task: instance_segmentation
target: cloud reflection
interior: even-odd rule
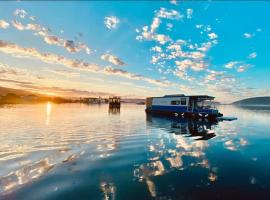
[[[161,194],[156,186],[154,176],[164,176],[176,170],[184,170],[196,168],[200,168],[208,171],[208,176],[205,177],[205,182],[215,182],[218,177],[216,167],[212,167],[206,156],[205,152],[209,145],[206,141],[216,135],[212,129],[214,124],[206,121],[191,121],[180,119],[182,120],[175,120],[153,116],[148,116],[147,120],[150,131],[152,128],[159,128],[166,133],[171,133],[169,134],[160,134],[159,138],[155,142],[151,142],[148,146],[149,153],[148,162],[135,167],[134,172],[135,178],[146,183],[149,193],[153,197],[157,197],[157,194]]]

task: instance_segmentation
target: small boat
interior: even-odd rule
[[[121,102],[121,98],[116,96],[112,96],[114,97],[109,97],[109,108],[120,108]]]
[[[202,118],[211,120],[215,120],[219,117],[224,116],[218,110],[218,109],[213,106],[213,101],[216,97],[205,95],[195,95],[187,96],[183,94],[178,94],[174,95],[166,95],[162,97],[150,97],[146,99],[146,110],[145,108],[146,113],[158,114],[163,115],[176,117],[191,118],[198,118],[198,119]]]

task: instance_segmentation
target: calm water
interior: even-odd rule
[[[138,105],[123,105],[120,112],[116,110],[108,111],[108,105],[94,106],[75,104],[56,105],[52,104],[41,104],[39,105],[24,105],[5,107],[0,108],[0,199],[66,199],[133,199],[137,200],[150,199],[257,199],[270,199],[270,110],[262,109],[245,109],[226,106],[219,108],[225,115],[238,117],[238,121],[225,121],[214,124],[198,121],[173,120],[145,115],[144,106]]]

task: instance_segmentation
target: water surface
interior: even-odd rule
[[[202,121],[175,120],[153,116],[146,116],[143,105],[124,104],[120,109],[109,110],[107,105],[103,105],[63,104],[59,105],[48,103],[49,104],[5,106],[0,108],[0,199],[102,199],[239,199],[270,199],[270,110],[265,108],[256,109],[242,108],[227,106],[220,107],[221,112],[226,116],[236,116],[239,120],[214,123]]]

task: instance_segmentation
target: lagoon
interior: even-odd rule
[[[180,119],[176,120],[148,115],[144,111],[145,105],[123,104],[120,110],[116,109],[109,109],[107,105],[63,104],[45,104],[4,106],[0,108],[0,199],[66,199],[192,199],[270,199],[270,111],[267,107],[258,109],[242,108],[231,106],[220,106],[219,110],[226,116],[238,117],[238,120],[213,123]]]

